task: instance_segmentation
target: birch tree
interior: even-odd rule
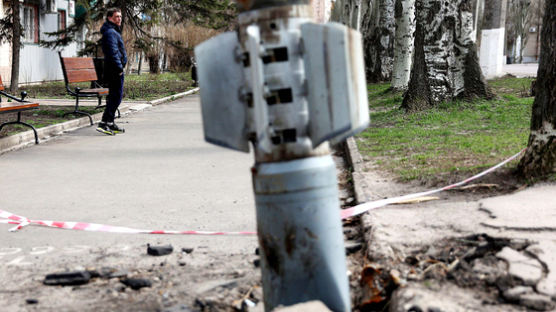
[[[376,0],[371,2],[363,12],[361,20],[361,31],[363,35],[367,80],[371,82],[387,81],[391,80],[394,55],[395,22],[394,13],[394,6],[395,0]]]
[[[518,171],[527,178],[541,178],[556,172],[556,0],[546,0],[545,5],[545,12],[541,36],[541,50],[539,66],[535,88],[536,97],[533,106],[531,125],[531,131],[527,149],[518,166]]]
[[[414,43],[415,19],[415,0],[396,0],[395,7],[395,15],[396,25],[394,53],[391,87],[395,90],[406,90],[409,82],[412,62]]]
[[[411,111],[425,109],[436,105],[444,101],[450,101],[457,98],[491,98],[492,94],[489,89],[481,72],[478,61],[476,47],[472,37],[473,31],[473,17],[470,0],[416,0],[416,22],[415,45],[413,64],[408,90],[403,100],[402,107]]]

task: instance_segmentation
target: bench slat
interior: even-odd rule
[[[4,102],[0,103],[0,113],[3,113],[13,111],[25,110],[35,108],[39,106],[39,104],[37,103],[31,103],[11,102]]]
[[[65,58],[64,56],[63,60],[66,71],[76,69],[93,69],[94,71],[94,63],[92,58],[82,57],[71,57]]]
[[[93,89],[82,89],[78,92],[80,93],[95,94],[103,95],[107,95],[109,93],[109,89],[107,88],[95,88]]]
[[[96,73],[96,72],[93,67],[93,69],[67,70],[66,68],[67,79],[69,83],[72,83],[83,82],[94,81],[98,80]]]

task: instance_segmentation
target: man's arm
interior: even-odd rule
[[[123,72],[123,65],[121,62],[120,58],[118,57],[119,53],[118,42],[114,29],[105,33],[105,44],[106,48],[105,55],[106,61],[110,61],[114,63],[116,65],[119,70],[120,73]]]

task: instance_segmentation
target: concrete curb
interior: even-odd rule
[[[199,91],[199,89],[198,87],[188,91],[170,96],[163,98],[154,100],[147,102],[151,105],[158,105],[165,102],[170,101],[172,101],[180,98],[194,93]]]
[[[364,162],[361,155],[358,150],[357,145],[354,138],[351,137],[346,140],[345,146],[345,150],[347,155],[347,159],[348,165],[350,165],[352,169],[352,176],[354,191],[354,195],[357,204],[360,204],[372,200],[364,177]]]
[[[70,132],[90,125],[89,117],[83,117],[61,123],[37,129],[37,133],[39,138],[40,143],[47,141],[53,137],[61,135],[66,132]],[[0,139],[0,154],[19,149],[30,145],[34,145],[34,135],[32,130],[29,130]],[[194,89],[171,96],[150,101],[146,104],[137,104],[139,105],[129,104],[120,106],[120,113],[123,115],[133,112],[140,111],[146,108],[157,105],[183,97],[197,92],[200,88],[194,88]],[[93,121],[96,124],[101,118],[103,113],[99,113],[92,115]]]

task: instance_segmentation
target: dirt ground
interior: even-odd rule
[[[26,253],[24,258],[18,248],[0,248],[0,277],[0,302],[1,310],[18,311],[263,311],[261,281],[258,252],[254,250],[248,254],[234,254],[210,251],[207,246],[174,246],[170,255],[152,256],[147,253],[148,245],[137,246],[113,246],[109,248],[100,248],[81,246],[69,246],[63,250],[47,250],[43,247]],[[362,297],[359,278],[364,259],[363,238],[359,218],[344,222],[344,234],[346,241],[347,262],[353,306],[357,307]],[[352,191],[350,173],[344,160],[342,150],[333,155],[337,165],[341,204],[345,207],[355,204]],[[49,273],[78,272],[78,276],[69,277],[69,282],[76,285],[45,285],[46,281],[55,282],[61,280],[48,278]],[[137,289],[125,285],[130,281],[150,283],[150,286]],[[157,246],[151,237],[146,237],[145,242],[151,242],[152,246]],[[32,265],[30,259],[25,257],[33,257]]]

